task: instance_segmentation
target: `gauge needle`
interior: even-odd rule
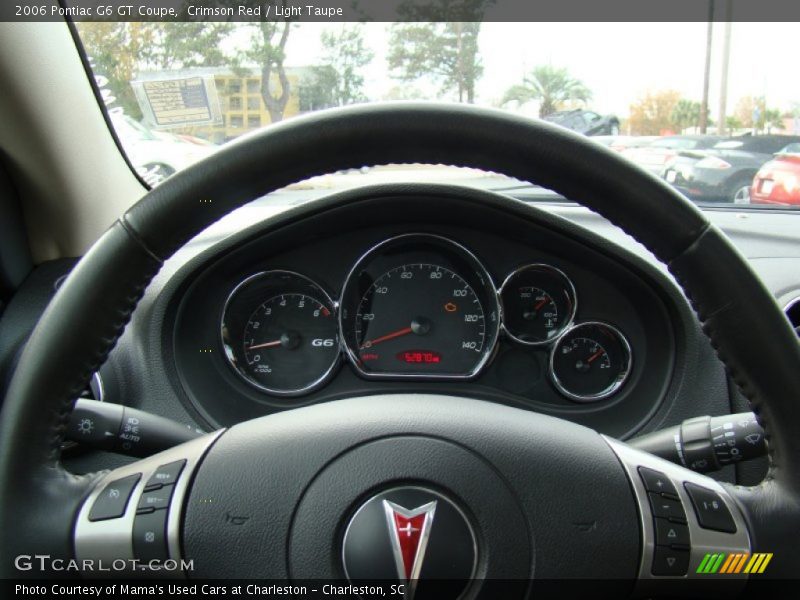
[[[282,341],[280,340],[277,340],[269,342],[260,344],[248,347],[247,350],[250,350],[264,348],[273,347],[281,345]]]
[[[587,363],[591,363],[596,359],[600,357],[600,356],[605,353],[605,350],[601,349],[600,349],[587,359]]]
[[[548,301],[548,297],[544,297],[534,308],[535,312],[536,311],[540,310]]]
[[[411,327],[407,327],[394,332],[366,342],[361,346],[361,349],[369,348],[379,343],[409,334],[413,331]]]

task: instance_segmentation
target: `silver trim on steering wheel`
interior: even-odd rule
[[[711,580],[740,581],[743,587],[749,576],[745,572],[731,573],[697,573],[705,556],[710,553],[749,554],[751,550],[749,532],[738,506],[720,483],[704,475],[699,474],[608,437],[602,436],[620,460],[632,486],[638,507],[642,537],[642,555],[638,575],[637,594],[658,594],[658,584],[666,580],[706,579]],[[687,574],[682,576],[669,576],[653,575],[652,571],[655,548],[654,518],[647,491],[638,471],[638,467],[644,467],[664,473],[673,484],[678,493],[685,512],[690,538],[690,556]],[[690,498],[684,486],[688,482],[715,492],[724,502],[733,518],[736,528],[736,533],[726,533],[701,527]]]
[[[169,560],[181,562],[181,527],[183,508],[194,472],[205,454],[224,430],[219,430],[155,455],[109,472],[97,482],[93,491],[83,503],[75,525],[74,536],[75,554],[78,561],[93,561],[93,570],[85,572],[87,576],[96,577],[129,575],[140,573],[134,566],[137,558],[134,554],[132,537],[138,504],[148,481],[158,468],[166,464],[182,460],[187,461],[175,483],[169,506],[163,510],[168,511],[166,534]],[[89,517],[92,507],[108,483],[128,476],[141,475],[128,500],[124,513],[121,517],[90,521]],[[185,575],[180,569],[166,570],[157,571],[158,576],[181,578]],[[146,561],[141,561],[142,566],[146,566]]]

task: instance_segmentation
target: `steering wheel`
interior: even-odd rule
[[[18,556],[49,555],[51,559],[138,560],[192,559],[191,577],[398,580],[421,594],[438,580],[452,586],[453,596],[485,594],[485,580],[580,577],[659,582],[695,578],[706,553],[772,553],[763,576],[793,577],[800,564],[793,535],[800,530],[800,346],[779,307],[737,250],[693,205],[667,185],[608,150],[562,128],[492,110],[429,103],[372,105],[330,110],[287,121],[237,141],[152,190],[105,233],[76,266],[39,321],[14,373],[0,422],[0,523],[3,573],[7,576],[45,575],[36,569],[27,571]],[[373,398],[354,398],[299,409],[242,423],[110,472],[76,477],[60,465],[60,447],[75,398],[115,345],[144,291],[164,261],[203,228],[249,200],[310,176],[369,165],[413,162],[473,167],[539,183],[589,207],[624,229],[666,263],[690,300],[706,332],[767,433],[770,467],[766,480],[752,489],[725,485],[633,449],[586,428],[548,416],[464,398],[397,394],[377,409]]]

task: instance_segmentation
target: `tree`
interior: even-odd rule
[[[245,26],[254,29],[250,48],[244,50],[242,58],[258,65],[261,71],[261,86],[260,90],[262,98],[273,123],[281,121],[291,95],[290,82],[284,64],[286,56],[285,51],[292,25],[290,20],[284,21],[271,21],[256,23],[249,23]],[[273,72],[276,76],[277,86],[273,80]]]
[[[633,135],[659,135],[663,132],[671,130],[673,125],[673,112],[680,99],[680,92],[673,90],[664,90],[655,92],[648,92],[631,105],[628,124]]]
[[[237,57],[223,51],[221,43],[234,29],[234,24],[222,22],[170,22],[169,24],[161,23],[150,23],[153,30],[153,44],[147,57],[150,66],[160,69],[181,69],[201,66],[208,67],[235,65]]]
[[[768,133],[773,129],[784,130],[784,121],[781,113],[778,109],[767,108],[764,113],[762,118],[763,122],[760,129],[766,129]]]
[[[95,75],[104,78],[104,88],[110,91],[109,104],[112,100],[128,114],[137,119],[141,118],[141,112],[130,82],[135,79],[142,63],[150,57],[155,39],[155,29],[148,23],[102,22],[81,21],[76,23],[84,49],[92,64]]]
[[[684,99],[680,99],[675,105],[672,110],[671,117],[672,122],[677,131],[682,131],[688,127],[699,126],[702,109],[699,102]]]
[[[739,129],[743,127],[742,123],[736,115],[730,115],[726,117],[726,127],[729,132],[734,132]]]
[[[363,92],[364,78],[361,73],[362,69],[372,61],[374,54],[365,44],[363,36],[363,24],[344,24],[336,30],[329,30],[323,31],[321,39],[325,54],[324,64],[333,72],[333,94],[336,105],[342,106],[359,102],[365,101],[366,97]]]
[[[742,127],[746,128],[759,129],[761,118],[765,113],[765,102],[763,98],[758,98],[751,96],[744,96],[737,102],[734,114],[741,123]],[[756,119],[753,117],[759,117]]]
[[[313,67],[299,79],[298,92],[299,111],[308,112],[328,108],[339,105],[336,94],[337,84],[337,75],[332,67],[325,65]]]
[[[232,29],[233,25],[226,23],[216,23],[100,22],[77,22],[78,31],[87,54],[92,62],[95,73],[106,79],[106,87],[114,97],[117,105],[123,108],[126,113],[137,119],[141,118],[141,112],[130,82],[145,68],[172,69],[206,66],[230,65],[235,63],[235,57],[226,55],[220,48],[220,42]]]
[[[541,65],[536,67],[524,78],[522,84],[515,85],[508,89],[503,97],[502,104],[513,102],[521,105],[536,99],[540,102],[539,116],[544,117],[560,109],[568,101],[586,102],[591,99],[592,93],[585,84],[570,75],[566,68],[560,68],[549,65]]]
[[[473,103],[475,99],[475,87],[483,72],[478,44],[481,22],[462,22],[427,22],[397,23],[392,25],[390,31],[388,61],[392,77],[406,81],[410,81],[429,76],[440,84],[442,93],[455,91],[459,102]]]
[[[752,129],[756,131],[770,131],[773,129],[784,129],[784,124],[781,112],[776,109],[767,107],[765,97],[760,97],[744,96],[738,101],[734,114],[741,123],[742,127]]]

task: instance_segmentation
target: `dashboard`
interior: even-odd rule
[[[665,267],[627,235],[599,216],[573,204],[537,198],[534,204],[471,187],[419,184],[367,186],[334,194],[328,189],[298,188],[276,192],[240,209],[198,236],[166,262],[142,298],[128,327],[99,373],[93,396],[167,417],[191,427],[209,430],[303,406],[357,396],[371,396],[377,420],[396,393],[444,394],[489,401],[561,417],[623,440],[701,415],[723,415],[747,410],[746,402],[729,379],[685,297]],[[800,298],[800,238],[792,218],[777,211],[706,210],[706,215],[732,239],[783,307]],[[38,266],[0,317],[0,377],[5,383],[36,321],[76,260],[63,259]],[[78,473],[119,466],[131,459],[105,452],[70,454],[69,467]],[[765,467],[756,461],[727,468],[718,475],[725,480],[758,483]],[[262,374],[256,364],[278,355],[278,369]],[[280,338],[283,352],[255,354]],[[375,343],[377,339],[409,328],[413,331]],[[474,295],[481,309],[475,312],[465,301]],[[282,314],[280,319],[266,318],[269,307]],[[419,316],[429,319],[431,327],[423,333]]]
[[[187,407],[212,428],[287,409],[357,395],[404,393],[443,393],[483,399],[561,416],[622,438],[642,428],[665,400],[686,366],[676,360],[678,345],[686,341],[686,316],[676,312],[676,291],[652,265],[561,219],[496,194],[463,188],[428,186],[381,186],[344,192],[287,213],[269,230],[257,227],[183,267],[182,285],[172,293],[165,320],[177,384]]]

